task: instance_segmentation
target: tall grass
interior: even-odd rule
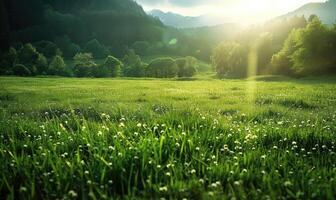
[[[336,157],[335,152],[336,132],[335,85],[327,82],[306,80],[291,82],[287,80],[278,82],[256,82],[255,103],[246,100],[249,95],[245,87],[248,83],[244,80],[208,81],[130,80],[89,79],[65,79],[1,78],[0,107],[0,192],[1,197],[11,199],[102,199],[106,198],[123,199],[133,198],[150,199],[286,199],[334,199],[336,195]]]

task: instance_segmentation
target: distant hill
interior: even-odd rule
[[[318,16],[322,21],[323,23],[327,24],[331,24],[336,23],[336,0],[330,0],[324,3],[308,3],[294,11],[287,14],[279,17],[280,19],[283,18],[290,18],[294,16],[304,16],[308,19],[310,15],[314,14]]]
[[[6,48],[6,46],[20,42],[33,42],[43,40],[53,41],[57,37],[65,35],[78,44],[82,44],[94,38],[98,39],[103,44],[117,48],[134,43],[136,41],[159,41],[162,37],[164,25],[158,20],[146,14],[142,7],[132,0],[42,0],[0,0],[0,16],[1,28],[0,33],[1,47]]]
[[[187,36],[195,38],[197,38],[200,40],[206,41],[211,45],[215,45],[224,40],[228,40],[231,39],[243,29],[240,25],[233,23],[227,23],[223,24],[214,26],[209,26],[190,28],[186,28],[180,31],[183,33]]]
[[[219,20],[215,20],[211,17],[206,15],[197,16],[195,17],[185,16],[171,12],[164,12],[160,10],[154,9],[156,10],[149,11],[148,14],[152,16],[156,17],[161,20],[163,24],[174,27],[179,28],[193,28],[207,26],[213,26],[221,24],[222,23],[217,21]]]

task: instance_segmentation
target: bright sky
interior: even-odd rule
[[[281,15],[285,14],[296,9],[305,4],[311,2],[323,2],[326,0],[135,0],[143,6],[145,10],[159,9],[166,12],[169,11],[177,13],[188,16],[196,16],[205,14],[209,14],[222,17],[223,19],[235,21],[259,22]]]

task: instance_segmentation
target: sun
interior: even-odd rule
[[[249,24],[250,22],[257,23],[272,19],[273,18],[280,15],[294,10],[305,4],[307,0],[295,0],[297,1],[291,0],[238,0],[231,4],[230,10],[230,15],[235,17],[241,23],[245,23]],[[314,0],[309,0],[312,1]]]
[[[258,0],[256,1],[250,0],[246,3],[247,2],[241,3],[240,7],[246,7],[247,10],[252,13],[264,12],[266,10],[270,8],[270,4],[271,4],[269,0]]]

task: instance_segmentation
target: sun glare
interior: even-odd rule
[[[171,12],[179,13],[183,15],[188,16],[210,15],[215,16],[220,20],[224,20],[234,22],[238,22],[244,24],[257,23],[262,22],[268,20],[285,13],[292,11],[309,2],[321,2],[321,0],[314,0],[312,1],[302,0],[239,0],[231,1],[221,0],[214,1],[208,1],[212,3],[191,6],[189,7],[184,7],[178,6],[168,3],[165,1],[162,3],[154,5],[144,5],[145,10],[149,11],[153,9],[159,9],[166,12],[170,11]]]

